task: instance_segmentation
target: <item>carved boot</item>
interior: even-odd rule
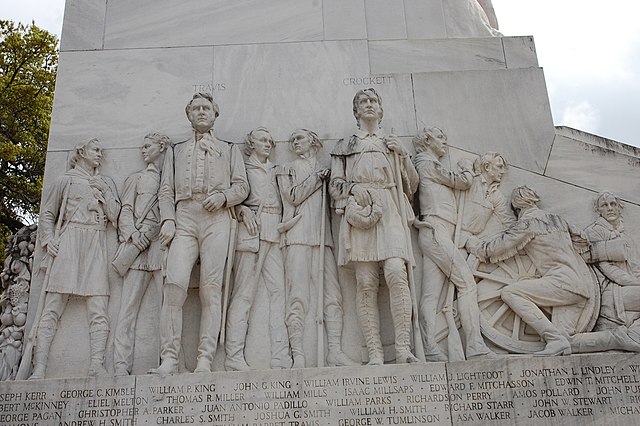
[[[292,368],[305,368],[306,363],[303,346],[303,331],[301,327],[296,326],[292,326],[288,328],[291,351],[293,359],[293,364]]]
[[[384,354],[380,336],[379,311],[378,313],[377,294],[375,291],[370,291],[366,290],[357,292],[357,309],[361,330],[365,339],[369,355],[369,360],[368,365],[384,365]]]
[[[149,370],[149,373],[162,375],[178,373],[178,357],[180,348],[182,329],[182,317],[183,319],[182,307],[176,306],[163,306],[163,310],[160,321],[161,359],[161,363],[159,367],[154,369]]]
[[[50,347],[56,331],[55,323],[52,328],[51,324],[44,324],[42,320],[38,327],[36,344],[34,349],[33,362],[33,370],[31,375],[28,380],[41,380],[45,378],[46,368]]]
[[[574,335],[569,338],[571,344],[571,348],[574,353],[585,353],[598,352],[610,350],[620,350],[634,352],[640,352],[640,344],[629,337],[626,327],[621,326],[614,329],[596,332],[582,333]]]
[[[105,328],[97,328],[90,331],[90,364],[88,372],[88,376],[99,377],[104,377],[109,375],[104,366],[105,353],[109,330]]]
[[[546,342],[545,349],[534,353],[531,355],[538,356],[546,356],[569,355],[571,354],[571,345],[566,337],[562,334],[558,328],[545,318],[541,318],[528,322]]]
[[[411,341],[410,335],[411,331],[412,305],[409,290],[407,285],[397,283],[389,287],[390,296],[391,310],[395,331],[396,364],[403,363],[415,363],[420,361],[411,353],[410,347]]]
[[[343,352],[341,345],[342,321],[330,320],[325,320],[325,326],[327,331],[328,351],[327,357],[326,359],[328,366],[334,367],[339,366],[356,366],[361,364],[353,360]]]
[[[200,331],[200,343],[198,349],[197,363],[195,373],[211,372],[212,363],[217,349],[217,343],[220,327],[221,315],[220,317],[221,308],[220,304],[221,298],[221,287],[214,284],[210,284],[200,287],[201,312]]]

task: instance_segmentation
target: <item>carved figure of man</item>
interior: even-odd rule
[[[219,108],[209,93],[196,93],[184,109],[194,131],[193,136],[186,141],[175,144],[173,151],[166,152],[159,194],[159,204],[162,224],[160,234],[161,243],[166,246],[171,242],[168,254],[166,276],[163,288],[163,300],[160,329],[161,345],[161,365],[152,373],[167,374],[177,372],[182,332],[182,309],[186,298],[192,268],[199,256],[201,265],[199,292],[201,307],[200,330],[196,372],[210,372],[217,345],[217,341],[221,325],[221,294],[232,218],[229,209],[239,204],[247,197],[249,190],[242,154],[235,145],[217,139],[213,132],[214,123],[219,114]]]
[[[527,186],[520,186],[513,191],[511,202],[513,207],[518,213],[518,218],[516,223],[493,238],[484,241],[472,236],[467,243],[468,250],[482,261],[497,262],[514,256],[520,248],[525,251],[540,274],[541,278],[523,279],[502,288],[501,299],[546,341],[545,349],[533,354],[539,356],[551,356],[571,353],[571,346],[567,337],[575,333],[577,319],[584,308],[589,295],[590,273],[586,265],[580,256],[574,249],[572,236],[575,232],[565,220],[558,215],[541,210],[537,206],[540,199],[537,193]],[[553,307],[552,321],[548,320],[539,306]]]
[[[256,246],[252,249],[248,243],[246,248],[239,240],[235,264],[235,279],[228,312],[227,323],[225,369],[230,370],[249,370],[250,368],[245,359],[244,352],[250,313],[260,282],[266,286],[269,302],[269,328],[271,347],[271,368],[278,369],[290,368],[289,343],[285,322],[285,284],[283,255],[279,246],[280,238],[278,228],[282,215],[282,206],[276,183],[275,165],[268,159],[275,145],[272,137],[265,127],[257,127],[246,136],[245,153],[249,156],[245,163],[250,190],[246,200],[236,208],[239,220],[246,229],[249,236],[255,236]]]
[[[128,177],[125,181],[121,197],[122,208],[118,223],[121,243],[119,253],[129,264],[129,258],[132,262],[124,276],[120,307],[114,341],[114,369],[117,376],[129,375],[133,362],[136,322],[142,299],[152,279],[161,292],[163,279],[162,272],[163,255],[159,238],[160,224],[160,213],[158,203],[158,192],[160,184],[161,171],[165,153],[170,144],[169,137],[158,133],[151,133],[145,136],[141,151],[146,167]],[[114,263],[119,259],[118,255]]]
[[[600,315],[594,332],[576,334],[570,338],[573,352],[590,352],[616,349],[630,351],[640,351],[640,254],[637,246],[626,233],[621,215],[623,206],[622,201],[611,192],[601,192],[595,200],[595,209],[600,217],[583,231],[591,244],[591,256],[595,258],[595,265],[605,278],[605,284],[602,293]]]
[[[435,325],[439,297],[445,284],[450,280],[458,290],[458,308],[463,329],[465,333],[466,357],[470,358],[494,355],[492,351],[487,347],[480,333],[480,314],[477,302],[477,286],[472,272],[467,264],[465,259],[454,243],[455,228],[458,218],[455,190],[465,191],[471,187],[473,180],[472,165],[464,162],[459,163],[462,172],[455,172],[446,168],[439,160],[447,153],[447,138],[441,129],[435,127],[426,130],[414,139],[417,154],[413,160],[420,179],[419,191],[420,215],[415,225],[419,230],[419,243],[423,256],[422,297],[420,303],[421,327],[425,344],[426,357],[428,361],[447,361],[437,346]]]
[[[120,207],[115,185],[110,178],[99,174],[99,169],[103,156],[102,148],[97,138],[75,146],[70,162],[71,169],[57,179],[53,187],[45,195],[40,218],[40,240],[52,262],[49,268],[43,311],[39,320],[33,360],[34,368],[30,379],[42,379],[45,375],[49,349],[56,332],[58,322],[71,295],[85,297],[89,322],[90,350],[89,376],[107,375],[104,365],[104,357],[109,330],[108,313],[109,289],[106,238],[106,227],[109,222],[116,225]]]
[[[330,190],[339,212],[343,212],[340,232],[339,265],[352,264],[355,271],[357,289],[356,294],[357,311],[361,328],[368,349],[370,365],[379,365],[385,363],[380,333],[380,324],[377,300],[379,285],[379,267],[382,263],[386,282],[389,287],[391,310],[395,332],[396,363],[418,362],[417,358],[410,352],[410,340],[412,305],[405,263],[412,261],[405,229],[407,217],[402,217],[401,211],[410,212],[407,200],[411,198],[418,184],[418,176],[406,150],[395,135],[386,135],[379,125],[383,115],[381,98],[373,88],[358,91],[353,100],[353,112],[358,124],[358,131],[347,140],[340,140],[332,153],[332,164]],[[396,182],[394,160],[395,155],[400,156],[402,182]],[[399,200],[396,187],[401,184],[404,191],[404,198]],[[406,209],[401,207],[400,203],[407,203]]]
[[[311,302],[316,297],[318,285],[323,285],[323,312],[328,344],[327,363],[331,366],[358,365],[342,351],[341,342],[343,323],[342,292],[339,284],[328,212],[322,210],[322,187],[330,177],[330,169],[323,167],[317,155],[323,144],[315,132],[305,129],[296,129],[289,138],[290,149],[299,157],[279,170],[277,178],[283,202],[284,212],[281,244],[285,249],[285,271],[287,287],[287,312],[286,321],[295,368],[305,368],[305,354],[303,343],[305,320],[309,311],[313,312],[315,307]],[[320,254],[322,221],[325,221],[324,250],[324,265],[319,265]],[[320,282],[316,264],[321,268],[323,276]]]
[[[463,248],[469,236],[477,236],[484,231],[492,217],[498,221],[503,230],[514,223],[515,219],[506,199],[499,189],[502,179],[508,168],[507,162],[502,155],[494,152],[489,152],[484,154],[474,162],[473,168],[475,176],[470,187],[464,195],[464,205],[462,215],[462,226],[460,239],[457,247]]]

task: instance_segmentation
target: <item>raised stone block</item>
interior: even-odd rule
[[[502,40],[507,68],[511,69],[518,68],[537,68],[538,66],[537,56],[534,41],[532,36],[527,36],[525,37],[502,37]]]
[[[64,22],[60,46],[61,51],[82,50],[98,50],[103,48],[103,41],[105,25],[107,3],[106,0],[68,0],[65,5]]]
[[[416,103],[416,111],[418,128],[436,125],[444,129],[451,144],[475,153],[494,151],[504,154],[511,164],[537,172],[544,171],[554,135],[554,129],[542,69],[520,69],[510,70],[450,72],[413,74]]]
[[[108,3],[108,19],[105,31],[105,48],[169,47],[248,43],[283,42],[323,40],[322,6],[320,1],[301,0],[276,0],[267,2],[254,0],[240,2],[229,0],[176,2],[169,0],[154,1],[150,0],[139,1],[134,4],[126,0],[115,0]],[[167,27],[174,28],[174,31],[167,31]]]
[[[403,39],[407,39],[407,32],[403,0],[366,0],[365,5],[368,40],[382,40]]]
[[[367,30],[365,14],[365,0],[323,0],[324,39],[327,40],[367,39]]]
[[[500,38],[477,38],[473,39],[458,39],[395,41],[369,41],[369,51],[372,74],[420,73],[425,72],[479,70],[494,70],[506,68],[503,48]]]
[[[404,0],[404,5],[408,39],[438,39],[446,37],[446,31],[442,4],[442,0]]]

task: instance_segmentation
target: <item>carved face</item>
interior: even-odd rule
[[[445,155],[448,149],[447,140],[446,135],[439,131],[436,131],[430,141],[430,145],[432,150],[435,155],[439,158]]]
[[[597,210],[601,217],[611,223],[616,222],[620,219],[621,212],[621,208],[620,204],[616,201],[615,197],[609,196],[603,196],[598,202]]]
[[[253,134],[251,141],[253,146],[253,150],[256,156],[261,159],[265,159],[269,157],[272,148],[274,143],[272,137],[268,132],[262,131],[258,131]]]
[[[160,157],[162,148],[160,143],[155,142],[147,137],[140,149],[145,163],[149,164],[154,162]]]
[[[382,116],[382,109],[379,103],[377,98],[375,96],[371,96],[366,93],[363,93],[358,96],[356,103],[357,104],[356,117],[358,120],[363,119],[375,119],[379,120]]]
[[[307,157],[312,147],[312,141],[305,132],[298,132],[294,134],[291,143],[291,148],[298,156]]]
[[[212,128],[216,118],[212,104],[207,99],[201,98],[197,98],[192,101],[188,117],[189,121],[191,122],[194,129],[201,133],[204,133],[208,131]]]
[[[95,168],[99,167],[103,156],[102,147],[98,142],[89,142],[84,148],[82,156],[85,160],[91,167]]]
[[[486,168],[485,175],[487,179],[490,183],[501,182],[503,176],[506,172],[506,165],[501,157],[496,157]]]

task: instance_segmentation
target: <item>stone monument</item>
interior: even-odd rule
[[[67,0],[43,192],[44,207],[32,267],[27,258],[31,236],[15,237],[19,242],[3,272],[2,327],[0,334],[0,425],[138,424],[311,425],[635,424],[640,413],[640,343],[637,332],[640,201],[634,179],[640,163],[640,149],[553,124],[543,74],[537,62],[533,37],[502,37],[491,0],[214,0],[134,2],[98,0]],[[65,271],[97,275],[95,279],[64,280]],[[103,285],[99,294],[60,285]],[[65,196],[65,181],[78,182]],[[52,308],[51,298],[65,300]]]

